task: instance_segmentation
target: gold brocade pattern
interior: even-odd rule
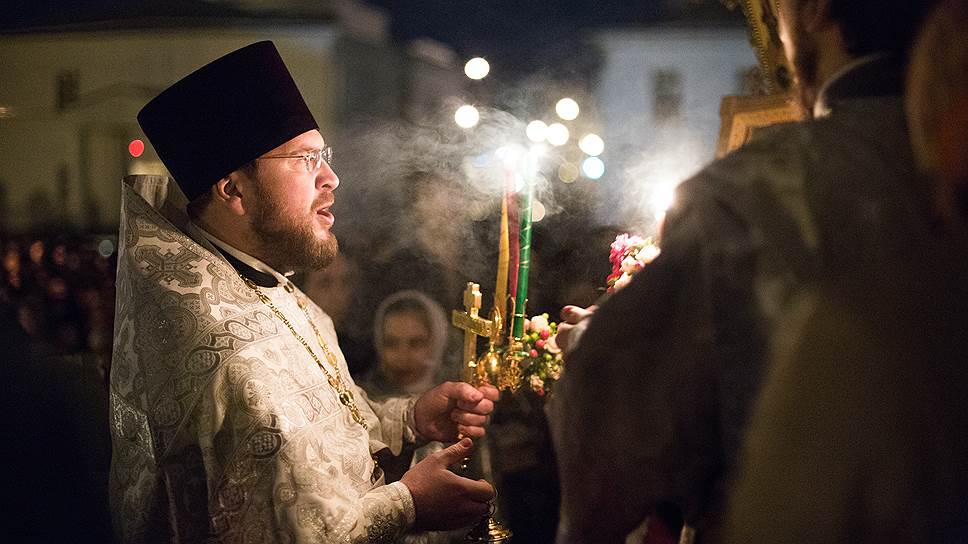
[[[180,196],[165,177],[139,176],[124,182],[119,254],[114,355],[111,380],[111,422],[113,442],[111,497],[115,528],[122,542],[390,542],[396,540],[414,520],[413,500],[404,485],[370,481],[375,469],[370,453],[386,446],[398,452],[406,435],[413,439],[405,420],[413,399],[393,399],[385,403],[373,403],[348,379],[347,387],[352,391],[371,431],[354,422],[311,358],[283,325],[246,286],[228,263],[184,234],[170,200]],[[289,316],[304,316],[293,294],[274,288],[262,291]],[[338,346],[331,320],[312,303],[306,308],[330,346]],[[315,335],[307,319],[292,322],[303,336]],[[341,352],[333,349],[342,375],[350,376]]]

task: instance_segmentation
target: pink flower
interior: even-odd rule
[[[610,262],[612,266],[611,274],[606,278],[607,292],[611,293],[627,285],[631,278],[659,255],[660,251],[651,238],[644,239],[638,236],[631,236],[626,233],[617,236],[615,240],[610,246]]]
[[[615,240],[611,245],[611,251],[610,256],[613,261],[618,256],[622,255],[627,251],[629,247],[642,244],[644,240],[637,236],[631,236],[626,233],[617,236]]]
[[[543,315],[539,315],[531,318],[530,322],[528,325],[528,329],[534,332],[540,333],[544,330],[549,329],[549,325],[547,317]]]

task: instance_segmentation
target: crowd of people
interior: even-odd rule
[[[4,533],[33,543],[72,540],[79,534],[81,542],[111,541],[107,499],[107,479],[111,448],[108,427],[108,382],[114,309],[114,236],[51,236],[35,237],[19,236],[0,239],[3,255],[0,283],[0,346],[4,352],[0,380],[8,386],[1,402],[13,442],[2,484],[12,505],[5,516]]]
[[[55,236],[30,237],[26,236],[0,238],[0,245],[3,249],[0,283],[0,303],[16,314],[21,327],[33,338],[48,345],[53,351],[62,354],[91,353],[102,358],[101,363],[106,370],[111,348],[114,305],[115,244],[116,236],[78,236],[73,237]]]
[[[8,485],[25,490],[10,534],[29,540],[105,541],[108,537],[108,457],[114,440],[110,492],[115,538],[128,543],[177,539],[456,542],[494,500],[521,542],[964,542],[968,535],[968,484],[961,466],[968,453],[964,359],[968,321],[968,45],[968,1],[781,0],[779,30],[809,120],[760,131],[751,142],[683,183],[662,227],[661,253],[622,290],[601,299],[613,229],[561,228],[582,218],[557,217],[536,228],[530,313],[562,311],[565,371],[552,400],[460,384],[460,339],[448,321],[465,281],[473,279],[426,235],[388,253],[350,244],[337,254],[328,216],[338,179],[329,164],[323,139],[273,46],[266,41],[223,57],[164,92],[138,117],[190,204],[177,201],[150,176],[126,186],[123,220],[129,246],[116,249],[116,237],[4,237],[0,302],[4,338],[24,364],[6,364],[7,378],[16,384],[10,413],[29,423],[19,435],[32,445]],[[225,162],[195,157],[182,139],[195,120],[183,108],[211,108],[219,130],[252,122],[199,95],[217,80],[246,81],[249,63],[263,64],[268,77],[235,105],[262,120],[259,133],[221,144]],[[445,470],[460,459],[482,441],[487,420],[490,485]],[[279,180],[315,181],[292,193],[271,192]],[[56,521],[40,532],[35,516],[46,509]],[[312,206],[312,218],[301,224],[302,205]],[[259,100],[287,113],[267,114]]]

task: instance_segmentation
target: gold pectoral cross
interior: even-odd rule
[[[464,292],[463,299],[465,311],[461,312],[456,310],[452,311],[452,322],[454,326],[464,331],[464,347],[463,362],[467,371],[467,382],[480,386],[481,378],[486,379],[486,374],[478,373],[477,350],[477,336],[491,337],[494,332],[495,326],[494,322],[479,316],[482,296],[478,284],[472,282],[468,282]]]

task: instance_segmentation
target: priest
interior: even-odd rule
[[[468,454],[498,396],[494,388],[447,382],[422,395],[373,402],[352,381],[329,317],[288,280],[292,270],[325,267],[337,253],[332,206],[339,181],[332,168],[332,153],[275,46],[266,40],[237,50],[195,71],[154,98],[139,112],[138,121],[172,176],[134,176],[123,183],[114,354],[111,381],[112,464],[111,501],[115,528],[120,542],[392,542],[411,529],[450,529],[469,525],[486,513],[494,492],[489,483],[458,477],[446,468]],[[451,441],[465,438],[411,468],[400,481],[386,486],[378,458],[399,453],[404,444],[429,440]]]

